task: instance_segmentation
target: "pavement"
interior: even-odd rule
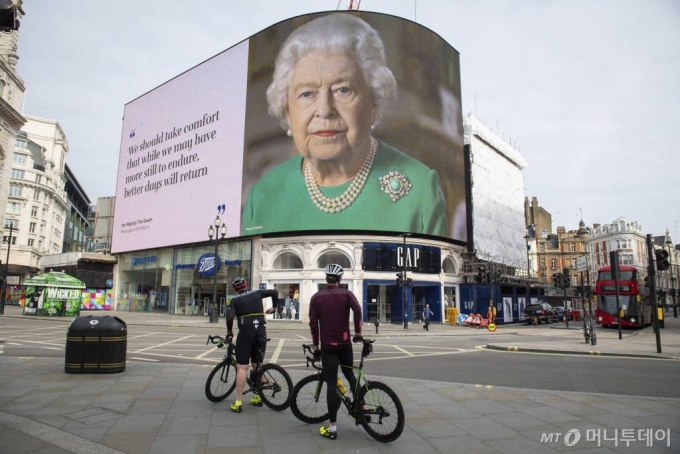
[[[110,374],[65,374],[64,359],[0,356],[0,453],[18,454],[117,453],[139,454],[244,453],[501,453],[680,452],[680,399],[538,390],[371,376],[390,385],[399,395],[406,412],[406,427],[398,440],[387,445],[373,440],[340,410],[338,440],[332,441],[319,436],[318,425],[307,425],[297,420],[289,411],[278,412],[245,404],[243,414],[230,413],[227,402],[213,404],[204,397],[204,384],[211,366],[188,364],[128,361],[125,372]],[[597,345],[585,344],[580,322],[534,326],[501,324],[493,335],[517,333],[522,342],[488,342],[487,349],[568,354],[639,357],[668,361],[680,360],[680,319],[666,313],[665,327],[660,330],[660,346],[651,327],[636,331],[623,330],[619,340],[618,330],[597,328]],[[185,326],[224,330],[224,320],[209,324],[207,317],[106,311],[83,311],[80,315],[117,316],[128,325]],[[492,333],[472,328],[431,323],[429,333],[416,323],[404,329],[402,325],[380,325],[377,336],[372,325],[363,327],[366,337],[426,336],[467,336]],[[300,321],[274,320],[268,323],[268,331],[300,329]],[[3,318],[23,318],[19,308],[6,306]],[[295,383],[309,372],[289,369]],[[74,318],[49,318],[67,325]]]

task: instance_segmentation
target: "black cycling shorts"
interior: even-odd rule
[[[266,332],[263,326],[255,327],[246,325],[238,331],[235,354],[237,364],[242,365],[247,365],[258,362],[258,342],[261,343],[262,359],[264,358],[267,337]]]

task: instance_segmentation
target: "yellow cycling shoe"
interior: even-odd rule
[[[240,401],[235,401],[230,407],[231,410],[238,413],[242,412],[242,402]]]
[[[250,403],[253,405],[260,407],[263,405],[263,402],[260,396],[258,394],[250,399]]]
[[[322,436],[329,438],[333,440],[337,439],[337,431],[332,431],[330,430],[330,426],[322,426],[319,431]]]

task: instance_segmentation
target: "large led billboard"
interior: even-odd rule
[[[469,195],[465,184],[459,60],[459,53],[435,33],[411,21],[387,15],[362,12],[331,12],[300,16],[272,26],[125,105],[117,185],[113,253],[200,242],[208,239],[208,228],[218,213],[227,226],[227,237],[294,232],[371,232],[412,233],[463,242],[467,241],[466,200]]]

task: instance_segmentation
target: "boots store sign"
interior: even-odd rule
[[[437,247],[414,245],[405,245],[401,243],[365,243],[363,247],[363,256],[362,269],[369,271],[401,271],[405,268],[409,271],[422,273],[437,274],[441,273],[441,249]]]

